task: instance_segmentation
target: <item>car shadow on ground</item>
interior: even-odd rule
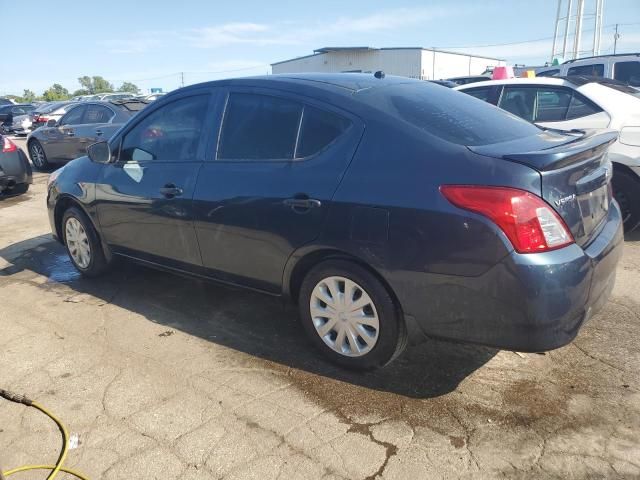
[[[42,288],[58,289],[67,297],[79,293],[88,294],[145,317],[151,321],[272,362],[337,380],[384,392],[390,392],[414,398],[436,397],[454,391],[460,382],[487,362],[497,353],[495,349],[428,339],[417,345],[410,346],[404,354],[387,367],[366,373],[348,371],[325,361],[307,340],[297,320],[295,309],[285,307],[280,299],[154,270],[121,260],[111,272],[98,279],[84,279],[75,271],[63,247],[48,236],[40,236],[14,244],[0,250],[0,259],[4,259],[4,268],[0,269],[0,279],[24,279],[35,274],[46,276],[48,281],[32,282]]]

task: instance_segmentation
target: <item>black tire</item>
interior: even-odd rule
[[[612,181],[614,196],[621,209],[625,232],[629,233],[635,229],[640,223],[640,179],[637,177],[625,171],[619,170],[615,170]]]
[[[27,183],[16,184],[9,192],[12,195],[19,195],[23,194],[27,192],[29,188],[29,184]]]
[[[109,265],[105,258],[101,243],[98,234],[86,214],[77,207],[70,207],[64,213],[61,225],[61,234],[66,248],[70,258],[75,267],[83,276],[90,277],[95,277],[100,275],[108,269]],[[77,262],[70,249],[67,239],[67,223],[72,218],[76,220],[82,225],[88,241],[90,252],[88,265],[82,266]]]
[[[42,146],[39,141],[34,139],[29,142],[28,148],[29,156],[33,165],[37,170],[41,171],[45,171],[49,169],[51,165],[48,161],[45,150]]]
[[[389,363],[399,355],[405,348],[407,344],[407,330],[401,312],[389,292],[378,278],[366,269],[353,262],[346,260],[336,259],[323,262],[312,269],[305,277],[302,283],[298,300],[300,316],[304,328],[312,343],[328,358],[333,362],[347,368],[361,370],[371,369],[381,367]],[[359,356],[347,356],[340,353],[328,346],[318,333],[312,319],[310,306],[311,298],[316,285],[324,279],[335,276],[343,277],[354,282],[363,289],[372,301],[378,316],[379,326],[378,339],[369,352]]]

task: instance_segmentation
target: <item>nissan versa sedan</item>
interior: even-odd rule
[[[547,131],[472,97],[428,82],[376,74],[301,74],[218,81],[186,87],[162,97],[133,118],[107,142],[93,144],[86,155],[50,175],[47,202],[53,235],[65,245],[73,263],[84,276],[97,276],[119,256],[151,266],[257,290],[296,302],[302,323],[312,343],[330,359],[346,367],[364,369],[384,366],[402,352],[409,337],[426,335],[522,351],[543,351],[566,345],[610,296],[622,247],[622,217],[610,190],[611,166],[606,149],[616,138],[616,133],[582,131],[559,133]]]

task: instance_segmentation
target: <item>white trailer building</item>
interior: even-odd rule
[[[373,72],[381,70],[388,74],[428,80],[482,74],[487,68],[505,64],[504,60],[493,58],[440,50],[417,47],[387,48],[359,47],[327,47],[316,50],[310,55],[274,63],[272,65],[272,73],[335,72]]]

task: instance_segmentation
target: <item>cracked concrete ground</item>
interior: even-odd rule
[[[612,300],[583,329],[573,344],[544,355],[514,353],[431,340],[411,348],[388,368],[364,374],[348,372],[326,363],[308,344],[293,312],[285,311],[277,300],[155,271],[124,263],[102,279],[84,280],[75,273],[62,247],[51,240],[44,206],[46,174],[37,174],[29,194],[0,201],[0,387],[24,393],[53,410],[79,438],[79,447],[70,451],[68,464],[95,479],[280,479],[559,478],[640,478],[640,234],[627,240]],[[5,470],[22,464],[55,462],[61,438],[54,424],[39,412],[0,399],[0,463]],[[44,478],[44,474],[28,473],[18,478]]]

